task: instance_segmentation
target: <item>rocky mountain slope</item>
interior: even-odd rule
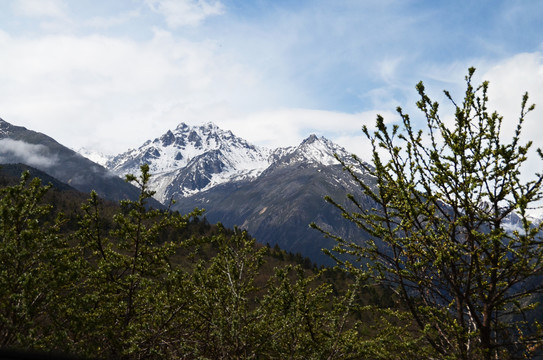
[[[149,163],[153,177],[152,185],[157,191],[157,199],[166,204],[172,199],[177,200],[172,209],[187,212],[197,207],[206,209],[206,218],[212,223],[220,222],[229,227],[239,226],[246,229],[262,243],[278,244],[286,250],[304,255],[319,263],[332,263],[320,250],[330,248],[335,244],[308,226],[312,221],[333,233],[361,244],[369,237],[341,217],[338,211],[324,200],[325,194],[348,207],[345,194],[353,194],[366,207],[373,207],[372,202],[363,196],[360,188],[344,170],[335,157],[336,154],[350,166],[358,170],[360,178],[368,184],[374,179],[362,170],[344,149],[325,138],[312,135],[296,146],[271,150],[257,147],[210,123],[200,126],[179,125],[176,129],[139,147],[111,158],[101,157],[92,159],[105,162],[109,170],[65,147],[46,135],[10,124],[0,119],[0,164],[21,163],[34,167],[86,194],[94,189],[104,198],[116,201],[126,198],[136,199],[139,191],[122,179],[126,173],[138,174],[140,164]],[[514,213],[509,218],[510,231],[518,230],[518,217]],[[157,201],[153,207],[163,206]]]
[[[331,260],[321,252],[323,248],[332,248],[335,241],[323,237],[321,233],[309,227],[310,222],[315,222],[321,227],[345,238],[361,243],[369,236],[341,217],[338,211],[323,199],[326,194],[348,207],[345,194],[351,193],[371,207],[371,202],[365,198],[358,186],[340,164],[332,163],[332,155],[328,140],[311,136],[298,146],[287,152],[277,160],[257,178],[251,181],[247,180],[235,183],[226,183],[200,193],[181,199],[173,207],[185,213],[194,207],[205,208],[208,221],[215,222],[220,221],[228,226],[239,226],[246,229],[261,242],[279,246],[294,253],[300,253],[322,264],[332,264]],[[371,175],[361,172],[361,177],[366,181],[372,182]],[[317,154],[320,156],[311,160],[312,156]]]
[[[335,158],[335,153],[350,165],[355,166],[348,152],[324,137],[310,136],[297,146],[271,150],[257,147],[211,123],[200,126],[190,126],[182,124],[158,138],[146,142],[137,149],[130,150],[113,158],[106,165],[116,174],[136,173],[141,163],[148,163],[153,174],[152,187],[157,191],[156,198],[166,204],[171,198],[177,202],[172,208],[185,213],[197,207],[206,209],[206,218],[212,222],[221,222],[229,227],[238,226],[246,229],[262,243],[277,244],[288,251],[298,252],[320,263],[328,262],[320,248],[333,246],[332,241],[323,237],[319,232],[309,228],[309,223],[314,222],[343,236],[364,239],[365,235],[339,216],[334,207],[324,201],[324,195],[330,195],[339,200],[344,199],[347,193],[355,193],[362,196],[358,187]]]

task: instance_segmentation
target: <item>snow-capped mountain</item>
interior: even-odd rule
[[[338,165],[339,163],[335,156],[336,155],[349,165],[357,166],[349,153],[342,147],[329,140],[324,137],[319,137],[313,134],[302,141],[300,145],[284,148],[278,148],[271,153],[270,162],[270,167],[279,166],[287,166],[296,163],[302,163],[308,166],[315,166],[322,165],[327,166]]]
[[[212,188],[223,183],[255,179],[272,166],[284,166],[297,162],[326,165],[339,164],[333,154],[338,154],[349,162],[349,155],[344,149],[323,137],[312,135],[303,141],[300,145],[272,150],[255,146],[236,136],[230,131],[225,131],[210,122],[200,126],[192,126],[182,123],[173,131],[169,130],[159,138],[147,141],[137,149],[131,149],[110,159],[104,165],[121,177],[128,173],[137,174],[142,164],[148,164],[153,175],[151,186],[156,192],[155,198],[164,203],[172,199],[180,199]]]
[[[351,193],[363,196],[359,187],[344,170],[336,158],[335,153],[349,165],[356,166],[349,153],[344,149],[326,138],[310,135],[298,145],[270,150],[252,145],[228,131],[222,130],[210,122],[197,127],[181,123],[175,130],[171,130],[156,139],[147,141],[137,149],[132,149],[111,159],[105,166],[120,176],[130,173],[138,174],[140,165],[147,163],[153,176],[150,185],[156,192],[155,197],[165,205],[171,199],[178,201],[172,208],[183,213],[197,207],[206,209],[206,217],[213,222],[221,222],[227,226],[239,226],[248,230],[261,241],[279,245],[286,250],[304,253],[320,263],[326,261],[319,250],[323,247],[332,247],[332,242],[323,238],[321,234],[308,228],[308,224],[314,221],[325,227],[329,225],[346,236],[359,230],[346,222],[325,203],[323,196]]]
[[[225,131],[219,128],[214,124],[209,122],[201,126],[192,126],[182,123],[173,131],[169,130],[162,136],[153,140],[149,140],[137,149],[132,149],[111,159],[107,164],[110,169],[118,173],[138,172],[141,164],[148,163],[152,173],[161,173],[173,171],[190,165],[198,157],[208,152],[219,150],[227,155],[230,167],[241,169],[251,169],[268,165],[267,163],[268,151],[251,145],[244,140],[236,136],[230,131]]]
[[[159,199],[166,204],[170,198],[179,200],[171,209],[185,213],[197,207],[206,209],[206,216],[209,222],[221,222],[227,227],[239,226],[246,229],[262,243],[278,244],[284,249],[303,254],[320,263],[329,262],[320,249],[332,247],[335,242],[308,228],[308,223],[315,222],[325,229],[344,238],[363,243],[369,236],[344,218],[322,198],[327,195],[339,202],[346,199],[345,194],[353,194],[363,208],[375,207],[370,198],[364,195],[360,187],[335,159],[334,153],[360,174],[359,179],[370,186],[375,183],[375,178],[353,161],[347,151],[325,138],[312,135],[296,146],[271,150],[257,147],[209,123],[201,126],[179,125],[176,129],[108,161],[107,165],[123,178],[126,173],[138,174],[140,165],[148,162],[154,176],[152,185],[158,191]],[[0,119],[0,164],[24,164],[35,168],[57,180],[85,193],[95,190],[104,198],[116,201],[127,198],[136,199],[140,191],[103,167],[65,147],[46,135],[10,124]],[[509,214],[504,227],[509,231],[523,231],[517,214]],[[542,218],[533,218],[534,223],[538,224]],[[157,201],[152,207],[162,207]],[[93,154],[86,153],[87,157],[94,158]],[[347,208],[349,203],[341,204]]]
[[[312,135],[296,146],[271,150],[257,147],[227,131],[222,130],[211,123],[200,126],[189,126],[184,124],[156,139],[107,161],[107,166],[122,178],[127,173],[139,174],[140,164],[148,163],[153,174],[151,186],[157,191],[158,199],[165,203],[172,198],[178,201],[171,208],[185,214],[196,207],[206,209],[206,216],[209,222],[221,222],[227,227],[239,226],[246,229],[262,243],[278,244],[285,250],[300,253],[321,264],[331,261],[321,253],[321,248],[331,248],[335,243],[307,226],[313,221],[323,228],[344,238],[363,243],[369,236],[344,218],[322,198],[327,194],[340,203],[346,194],[353,194],[364,208],[374,208],[372,200],[364,195],[360,187],[336,160],[334,153],[361,175],[359,179],[372,187],[376,179],[361,168],[344,149],[323,137]],[[137,197],[140,191],[97,164],[65,147],[46,135],[12,125],[0,119],[0,164],[22,163],[33,167],[85,193],[95,190],[105,198],[113,200]],[[522,231],[518,216],[511,213],[503,226],[509,231]],[[94,154],[82,151],[88,157],[98,162],[104,161]],[[534,218],[534,224],[542,221]],[[349,207],[348,201],[342,206]]]
[[[259,148],[236,136],[230,131],[222,130],[212,123],[207,123],[201,126],[192,126],[182,123],[174,131],[170,130],[160,137],[153,140],[149,140],[137,149],[133,149],[116,156],[106,163],[107,167],[120,176],[130,173],[137,174],[141,165],[147,163],[150,167],[150,171],[153,175],[151,187],[157,192],[155,196],[159,201],[166,202],[172,198],[181,198],[208,189],[221,183],[256,177],[270,165],[270,150],[263,148]]]

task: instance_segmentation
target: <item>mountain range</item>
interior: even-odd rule
[[[170,198],[177,199],[210,189],[218,184],[246,179],[254,179],[266,168],[270,165],[269,159],[270,155],[269,150],[256,147],[228,131],[224,131],[211,123],[192,127],[182,123],[173,131],[168,131],[160,137],[153,140],[149,140],[137,149],[133,149],[118,155],[106,162],[105,166],[115,173],[121,176],[127,173],[137,173],[141,164],[146,163],[150,165],[150,170],[153,175],[152,186],[156,192],[156,198],[163,203],[168,202]]]
[[[168,208],[185,213],[197,208],[205,209],[206,219],[212,223],[221,222],[228,227],[239,227],[247,230],[261,243],[279,246],[288,251],[309,257],[318,264],[333,264],[332,260],[323,254],[321,249],[334,247],[334,240],[326,238],[319,232],[310,228],[309,224],[314,222],[327,231],[360,244],[368,239],[368,235],[341,217],[336,208],[325,201],[324,196],[328,195],[345,207],[352,206],[345,196],[352,193],[364,207],[371,208],[375,205],[362,192],[359,186],[343,168],[336,156],[357,172],[360,179],[370,185],[373,181],[371,174],[365,172],[345,149],[325,138],[311,135],[296,146],[273,149],[258,147],[209,122],[197,127],[182,123],[153,140],[148,140],[138,148],[111,157],[81,149],[76,152],[60,144],[47,135],[14,125],[0,119],[0,164],[24,164],[43,172],[44,181],[57,184],[54,179],[84,193],[94,190],[102,197],[110,200],[137,199],[140,190],[123,180],[126,174],[139,174],[141,164],[148,164],[152,175],[150,187],[156,191],[155,200],[150,205],[156,208]],[[518,229],[518,216],[511,214],[506,225],[510,231]],[[4,167],[6,171],[16,171],[25,167]]]
[[[333,247],[334,242],[308,226],[313,222],[342,236],[362,240],[368,237],[340,216],[333,207],[325,202],[324,195],[330,195],[339,200],[344,198],[347,193],[356,194],[359,198],[363,197],[359,187],[343,169],[336,155],[352,167],[357,166],[347,151],[324,137],[311,135],[297,146],[273,149],[257,147],[210,122],[196,127],[181,123],[174,129],[153,140],[149,140],[136,149],[132,149],[108,159],[91,154],[86,154],[91,157],[104,159],[103,165],[120,177],[128,173],[137,173],[141,164],[148,163],[152,174],[151,186],[156,192],[155,198],[166,205],[173,201],[172,209],[187,212],[196,207],[206,209],[205,217],[212,223],[220,222],[229,227],[237,226],[246,229],[262,243],[277,244],[283,249],[309,257],[318,263],[330,263],[330,259],[323,255],[321,249]]]
[[[333,206],[325,202],[324,195],[330,195],[339,201],[349,192],[362,197],[359,187],[342,168],[335,155],[355,167],[349,153],[326,138],[311,135],[297,146],[273,149],[258,147],[209,122],[197,127],[182,123],[153,140],[148,140],[138,148],[113,156],[106,156],[81,149],[78,153],[60,144],[47,135],[14,125],[0,119],[0,164],[21,163],[34,167],[86,194],[94,189],[102,197],[116,201],[126,198],[135,199],[138,195],[138,189],[122,180],[127,173],[138,175],[141,164],[148,163],[152,175],[151,188],[156,191],[154,207],[170,206],[172,210],[187,212],[196,207],[206,209],[205,216],[211,223],[220,222],[229,227],[237,226],[246,229],[262,243],[277,244],[285,250],[305,256],[320,264],[332,262],[320,250],[332,247],[333,241],[325,238],[319,232],[309,228],[309,223],[314,222],[336,234],[363,242],[366,236],[351,224],[343,219]]]

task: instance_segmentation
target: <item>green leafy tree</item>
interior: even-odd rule
[[[184,215],[148,208],[147,201],[154,193],[148,189],[149,173],[144,165],[140,177],[128,176],[126,180],[136,182],[141,189],[138,201],[123,201],[120,208],[107,207],[94,191],[83,205],[78,228],[60,226],[65,223],[61,216],[55,219],[50,205],[43,199],[50,187],[42,187],[38,178],[30,181],[28,173],[24,173],[18,185],[0,189],[0,337],[3,346],[28,350],[59,351],[79,356],[122,359],[344,359],[349,358],[398,359],[407,354],[422,354],[418,341],[401,341],[408,333],[409,322],[393,323],[400,317],[393,311],[362,305],[364,283],[362,273],[348,288],[344,275],[339,290],[326,281],[326,270],[317,271],[290,264],[273,269],[265,261],[269,248],[260,246],[245,231],[224,229],[220,224],[209,236],[193,235],[199,227],[186,228],[190,218],[201,213],[197,211]]]
[[[267,293],[262,299],[262,308],[266,315],[266,321],[262,330],[270,340],[268,350],[269,358],[310,359],[343,359],[351,357],[355,354],[355,345],[358,341],[357,331],[353,325],[355,321],[351,316],[355,303],[355,287],[343,295],[334,296],[331,284],[319,280],[323,272],[308,274],[300,265],[277,268],[274,276],[270,278]]]
[[[189,315],[192,319],[190,335],[186,339],[185,344],[192,344],[192,348],[185,348],[183,354],[189,358],[224,359],[343,359],[358,356],[358,329],[353,325],[356,321],[352,315],[359,286],[355,286],[346,294],[335,297],[332,293],[332,286],[322,281],[320,273],[313,273],[299,266],[289,265],[277,267],[264,284],[257,284],[257,279],[261,274],[267,248],[257,246],[255,240],[243,231],[235,230],[234,234],[228,234],[223,230],[208,241],[218,252],[211,259],[198,261],[191,274],[193,291]]]
[[[316,273],[309,272],[300,266],[287,265],[276,269],[268,284],[267,291],[260,299],[261,313],[265,314],[260,324],[260,331],[268,341],[259,354],[263,358],[316,359],[396,359],[417,358],[432,353],[421,338],[413,338],[408,314],[398,310],[381,308],[373,304],[366,305],[368,290],[371,286],[364,280],[364,275],[359,273],[344,286],[340,293],[335,293],[333,284],[323,281],[323,275],[331,269],[324,269]]]
[[[72,329],[70,349],[87,355],[129,359],[146,358],[161,358],[167,355],[178,334],[171,334],[175,328],[174,318],[182,311],[187,299],[183,292],[183,275],[171,264],[171,258],[182,244],[182,238],[164,242],[163,235],[170,229],[180,229],[186,226],[189,218],[201,212],[197,211],[184,216],[166,211],[148,208],[147,202],[154,193],[147,187],[150,177],[148,165],[144,165],[140,176],[127,175],[127,181],[134,182],[141,188],[138,201],[121,200],[121,211],[113,216],[110,232],[104,230],[105,221],[100,214],[100,201],[95,192],[83,207],[85,214],[80,222],[80,228],[75,236],[83,259],[78,269],[80,273],[79,296],[70,298],[67,309],[80,309],[71,314]]]
[[[219,234],[203,240],[217,253],[208,260],[199,259],[194,266],[191,273],[191,286],[192,290],[190,310],[190,317],[192,318],[191,333],[187,338],[187,343],[193,346],[188,350],[195,358],[199,357],[213,359],[243,359],[258,358],[259,348],[268,340],[263,338],[257,327],[262,318],[256,300],[259,289],[255,282],[261,268],[265,248],[255,248],[255,240],[244,231],[236,229],[230,235],[219,223]]]
[[[415,129],[409,116],[398,107],[403,126],[395,125],[389,130],[381,116],[377,116],[377,130],[372,134],[365,126],[363,130],[373,146],[373,167],[355,157],[362,168],[374,175],[376,184],[367,184],[359,180],[355,170],[347,168],[374,206],[363,206],[363,202],[349,195],[354,211],[328,198],[347,218],[372,235],[373,239],[361,245],[338,238],[336,250],[366,260],[365,265],[350,268],[354,272],[361,272],[396,289],[412,315],[414,322],[441,358],[475,359],[524,358],[534,356],[542,342],[537,330],[538,322],[530,315],[543,288],[543,243],[541,239],[541,224],[532,223],[526,211],[541,198],[542,174],[536,174],[533,181],[522,182],[520,174],[532,142],[522,144],[520,138],[524,118],[535,106],[528,106],[528,94],[523,95],[516,131],[509,142],[502,142],[502,116],[488,110],[488,81],[476,87],[471,84],[475,69],[471,68],[466,79],[466,91],[462,103],[456,103],[446,90],[446,95],[455,108],[454,122],[450,124],[439,116],[439,104],[428,97],[422,82],[416,86],[421,99],[417,103],[427,122],[426,131]],[[512,218],[517,219],[518,228],[510,230],[506,222]]]
[[[18,185],[0,188],[0,347],[37,348],[50,346],[50,337],[53,332],[55,319],[52,315],[56,312],[56,301],[67,285],[69,280],[64,262],[67,246],[65,239],[58,234],[62,221],[59,216],[50,221],[52,206],[45,204],[43,198],[50,186],[41,186],[41,181],[37,178],[30,180],[29,172],[24,172]]]

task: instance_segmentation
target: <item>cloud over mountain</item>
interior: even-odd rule
[[[0,163],[24,163],[33,166],[38,166],[43,168],[47,168],[55,164],[58,160],[57,155],[52,155],[46,146],[38,144],[30,144],[23,141],[6,138],[0,140]]]

